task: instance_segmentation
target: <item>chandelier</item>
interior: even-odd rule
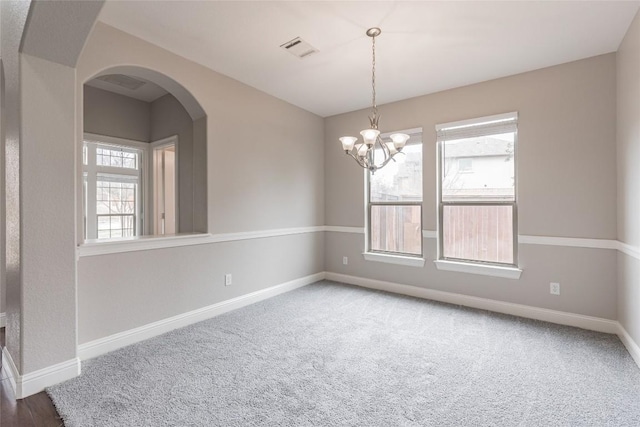
[[[378,129],[379,116],[376,102],[375,73],[376,58],[375,45],[376,37],[381,34],[381,29],[376,27],[366,30],[366,35],[372,38],[372,114],[369,118],[370,124],[370,128],[361,131],[360,134],[363,138],[363,142],[356,145],[358,138],[351,136],[344,136],[339,139],[346,154],[350,156],[362,167],[369,170],[372,173],[383,167],[397,154],[401,151],[409,138],[409,134],[397,133],[390,135],[391,142],[384,142],[380,136],[380,132]]]

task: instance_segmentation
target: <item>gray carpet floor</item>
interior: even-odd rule
[[[640,371],[616,336],[326,282],[313,284],[233,312],[142,342],[83,363],[81,376],[47,390],[67,427],[115,426],[640,426]]]

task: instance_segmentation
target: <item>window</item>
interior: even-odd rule
[[[367,252],[373,252],[420,257],[422,253],[422,139],[421,129],[402,132],[410,134],[409,141],[400,154],[396,155],[392,161],[373,174],[367,171],[368,179],[367,209],[368,219],[367,239],[368,243]],[[384,142],[389,142],[388,134],[381,135]]]
[[[83,187],[84,229],[85,239],[106,239],[138,236],[142,234],[142,200],[141,196],[142,172],[142,150],[126,146],[112,145],[95,141],[84,141],[83,152],[83,171],[84,183]]]
[[[513,266],[517,264],[517,243],[515,150],[517,139],[517,112],[488,117],[436,126],[439,150],[439,259],[446,260],[495,264]]]
[[[467,172],[471,172],[472,171],[473,163],[472,158],[459,158],[458,161],[458,171],[461,173]]]

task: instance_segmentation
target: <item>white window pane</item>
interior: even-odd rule
[[[120,216],[116,215],[112,215],[111,217],[110,215],[110,227],[112,230],[117,229],[121,229],[122,227],[122,219]]]
[[[99,216],[98,219],[98,230],[109,230],[110,228],[110,220],[109,216]]]
[[[422,144],[406,145],[401,153],[396,155],[393,160],[370,176],[370,202],[391,201],[422,201]],[[378,150],[377,156],[382,156],[381,150]]]
[[[138,185],[136,182],[132,182],[132,178],[127,176],[121,177],[114,175],[102,175],[98,174],[97,187],[97,196],[96,209],[98,216],[98,238],[112,238],[132,236],[136,235],[136,227],[135,227],[137,215],[136,209],[137,203],[137,189]]]
[[[444,141],[442,148],[442,200],[451,202],[460,201],[495,201],[514,200],[515,189],[514,144],[515,133],[509,133],[462,139]]]
[[[109,214],[111,210],[109,208],[109,203],[107,202],[98,201],[96,204],[96,212],[98,215],[103,214]]]
[[[458,170],[461,172],[471,172],[473,168],[473,159],[471,158],[459,158],[458,161]]]
[[[420,255],[422,251],[421,206],[405,205],[371,205],[370,228],[370,242],[371,250],[378,251],[413,254]]]
[[[442,232],[443,240],[443,257],[447,258],[513,264],[513,206],[506,206],[460,205],[456,206],[444,205],[443,210]]]
[[[96,147],[96,164],[99,166],[104,166],[120,168],[134,169],[138,169],[138,162],[140,154],[137,150],[114,148],[108,148],[104,147]]]

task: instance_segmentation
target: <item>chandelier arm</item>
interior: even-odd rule
[[[391,157],[392,157],[389,149],[382,139],[378,136],[376,141],[380,146],[382,149],[384,156],[383,164],[386,164],[388,158]]]
[[[375,144],[379,145],[383,155],[383,158],[382,163],[386,162],[388,155],[385,150],[384,148],[385,147],[381,145],[379,140],[376,140],[376,144],[375,143],[372,149],[372,152],[375,153]],[[372,155],[372,160],[371,162],[372,166],[378,166],[375,161],[375,155],[376,154]]]
[[[377,166],[378,168],[382,168],[383,167],[387,164],[392,160],[394,159],[395,155],[388,157],[383,163]]]
[[[347,154],[355,160],[358,164],[359,165],[364,168],[368,168],[368,166],[367,164],[362,162],[358,157],[350,152],[346,152],[346,154]]]
[[[404,155],[405,153],[401,151],[397,151],[395,154],[391,154],[389,150],[389,152],[389,156],[385,158],[385,160],[380,164],[375,167],[379,169],[382,168],[392,160],[395,162],[395,156],[399,154],[403,154]],[[388,147],[386,147],[388,151]]]
[[[375,142],[374,145],[373,145],[367,149],[367,152],[365,158],[365,162],[368,166],[372,166],[375,165]]]

